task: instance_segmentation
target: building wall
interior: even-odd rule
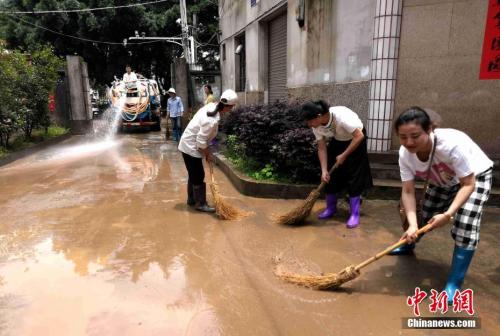
[[[500,155],[500,133],[497,128],[500,123],[500,80],[479,80],[479,73],[486,18],[488,0],[404,0],[396,94],[396,117],[407,107],[415,105],[429,108],[439,113],[443,119],[442,126],[460,129],[469,134],[487,153]],[[397,136],[393,136],[393,148],[399,147]]]
[[[339,105],[348,107],[357,113],[365,125],[368,118],[368,105],[369,83],[368,81],[360,81],[358,82],[341,83],[333,84],[329,83],[293,88],[289,88],[289,102],[296,102],[301,103],[313,99],[322,99],[328,102],[332,105]]]
[[[368,81],[373,33],[373,18],[375,10],[375,2],[362,0],[321,0],[319,1],[307,1],[305,26],[300,28],[295,19],[295,14],[293,10],[289,11],[288,26],[289,57],[288,62],[288,86],[292,88],[310,85],[330,83],[346,83],[356,81]]]
[[[287,0],[260,0],[255,7],[250,7],[250,0],[232,0],[230,1],[219,2],[220,22],[220,28],[222,32],[221,43],[221,56],[222,54],[222,44],[226,44],[226,60],[221,59],[221,68],[223,89],[232,88],[236,88],[236,72],[238,56],[234,52],[237,46],[234,39],[244,32],[246,49],[245,50],[247,75],[246,88],[247,95],[240,95],[245,99],[241,100],[247,104],[264,103],[265,92],[267,81],[267,33],[266,16],[277,11],[283,11],[287,4]]]
[[[375,2],[363,0],[326,0],[306,1],[306,15],[304,28],[299,27],[295,17],[298,0],[278,1],[260,1],[256,7],[250,7],[250,1],[234,0],[225,2],[220,21],[223,42],[226,46],[226,60],[221,62],[223,88],[235,87],[235,51],[234,39],[244,31],[246,41],[247,78],[245,103],[263,103],[267,101],[267,54],[268,50],[267,21],[277,14],[287,10],[287,83],[290,101],[322,98],[333,104],[345,104],[355,102],[349,106],[357,111],[366,121],[367,109],[369,74]],[[341,93],[349,93],[345,98]]]
[[[345,105],[358,113],[362,120],[366,123],[368,111],[368,92],[370,72],[371,49],[373,34],[373,19],[375,11],[375,1],[353,0],[339,0],[333,1],[323,0],[321,1],[306,1],[306,13],[305,26],[301,29],[296,22],[294,10],[288,17],[288,75],[289,101],[302,101],[310,99],[324,99],[332,105]]]

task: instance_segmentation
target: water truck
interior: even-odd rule
[[[161,123],[160,108],[160,96],[157,81],[145,78],[138,74],[138,79],[133,81],[125,82],[122,80],[115,80],[112,84],[110,91],[110,96],[112,104],[121,114],[121,130],[141,129],[155,131],[161,131],[160,121]]]

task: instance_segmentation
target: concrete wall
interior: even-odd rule
[[[246,0],[233,0],[224,2],[224,7],[219,7],[220,15],[220,28],[222,32],[221,55],[221,63],[222,83],[223,89],[236,88],[236,71],[238,64],[239,56],[234,53],[237,46],[235,39],[244,32],[245,36],[246,75],[246,94],[242,96],[242,102],[249,104],[263,103],[267,84],[267,25],[265,21],[267,16],[276,12],[283,11],[287,4],[286,0],[262,0],[253,7],[250,6],[250,1]],[[226,54],[226,59],[223,61],[222,52],[222,44],[225,44]]]
[[[368,86],[375,5],[375,1],[357,0],[328,0],[306,1],[306,15],[304,28],[299,27],[295,17],[298,0],[278,1],[274,0],[268,1],[261,0],[255,7],[250,7],[250,1],[234,0],[225,2],[225,6],[221,10],[220,24],[223,42],[226,46],[226,61],[221,60],[221,67],[223,88],[235,88],[236,59],[234,38],[244,32],[246,45],[247,75],[246,94],[242,96],[244,104],[267,102],[268,40],[267,22],[274,16],[287,10],[287,84],[290,101],[298,100],[324,98],[332,104],[358,100],[352,107],[363,115],[367,115]],[[349,92],[349,97],[342,97],[334,91]],[[305,96],[303,92],[309,92],[310,96]]]
[[[187,67],[185,58],[177,58],[174,60],[175,74],[175,84],[174,88],[176,91],[176,95],[180,97],[182,101],[184,109],[184,113],[182,119],[182,129],[188,124],[190,113],[195,112],[190,110],[188,99],[188,78]]]
[[[479,80],[479,73],[486,18],[488,0],[405,0],[403,12],[396,94],[396,116],[409,106],[416,105],[431,108],[443,117],[443,127],[451,127],[466,131],[487,153],[500,155],[500,133],[497,128],[500,123],[500,80]],[[399,140],[393,135],[393,148],[399,147]]]
[[[92,112],[89,107],[89,102],[90,98],[88,92],[88,88],[89,86],[86,65],[82,58],[78,56],[66,56],[67,62],[67,74],[69,89],[69,96],[71,109],[70,122],[71,132],[74,134],[84,134],[91,130],[92,126]]]
[[[365,125],[367,124],[368,114],[368,105],[369,83],[368,81],[359,81],[361,82],[356,82],[332,84],[320,84],[295,88],[289,88],[288,92],[289,102],[292,103],[302,103],[308,100],[315,99],[313,100],[321,99],[325,100],[331,105],[336,105],[345,106],[351,109],[357,113]]]
[[[355,0],[322,0],[320,1],[307,1],[305,26],[301,29],[296,22],[294,10],[289,10],[288,21],[288,86],[292,88],[317,84],[332,83],[346,83],[356,81],[369,81],[369,75],[373,29],[373,19],[375,11],[375,1]]]

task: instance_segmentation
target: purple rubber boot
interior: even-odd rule
[[[359,225],[360,211],[361,196],[357,196],[355,197],[350,197],[350,211],[351,213],[349,218],[346,224],[347,228],[354,228],[358,226]]]
[[[326,194],[326,208],[318,215],[318,219],[326,219],[332,217],[337,211],[337,199],[338,199],[336,194]]]

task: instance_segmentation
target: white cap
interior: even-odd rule
[[[173,93],[176,94],[176,92],[174,88],[170,88],[167,92],[169,93]]]
[[[228,89],[223,92],[220,99],[221,102],[226,105],[235,105],[238,99],[236,92],[230,89]]]

